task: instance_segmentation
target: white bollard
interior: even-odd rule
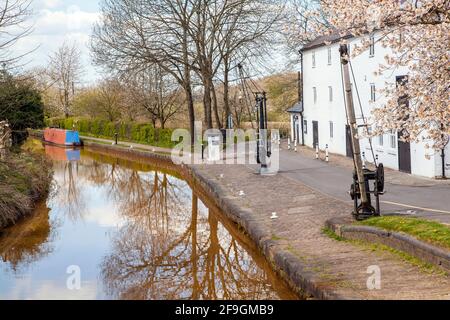
[[[289,136],[288,138],[288,150],[292,149],[291,148],[291,141]]]
[[[294,143],[294,151],[297,152],[297,141],[295,138]]]
[[[319,159],[319,147],[317,142],[316,147],[316,159]]]
[[[326,144],[325,155],[325,161],[328,162],[329,162],[329,155],[328,148],[328,144]]]

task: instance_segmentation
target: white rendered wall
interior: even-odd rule
[[[304,101],[304,118],[307,122],[307,132],[305,136],[305,143],[309,146],[313,147],[313,130],[312,121],[318,121],[319,131],[319,149],[324,149],[327,144],[330,152],[346,155],[346,136],[345,132],[346,116],[342,83],[339,47],[339,42],[331,45],[303,51]],[[374,107],[382,104],[385,99],[379,91],[387,83],[395,84],[397,76],[407,75],[409,71],[405,68],[386,71],[381,75],[376,76],[373,72],[378,71],[379,64],[384,62],[384,57],[390,50],[376,43],[374,56],[370,58],[368,50],[359,55],[351,60],[357,86],[353,85],[353,96],[358,124],[363,123],[359,109],[359,104],[356,87],[358,90],[364,115],[370,120],[371,111]],[[440,165],[440,157],[438,158],[429,150],[425,148],[425,143],[417,143],[411,142],[411,168],[412,174],[429,177],[434,177],[441,174]],[[382,146],[377,136],[372,139],[375,154],[382,163],[387,167],[398,170],[398,142],[395,142],[394,148],[391,147],[390,134],[384,134]],[[373,162],[368,139],[361,139],[361,151],[365,153],[367,161]],[[371,84],[375,85],[376,91],[376,99],[374,103],[370,102],[371,96]],[[360,38],[353,38],[348,41],[352,50],[355,43],[360,43]],[[330,137],[329,121],[333,121],[334,133],[333,139]],[[333,88],[333,100],[329,102],[329,85]],[[331,48],[331,64],[328,64],[328,48]],[[314,86],[317,92],[317,100],[314,104],[313,91]],[[450,162],[450,149],[447,153],[447,164]],[[312,57],[315,53],[315,67],[312,66]],[[352,84],[354,81],[350,73]],[[428,160],[425,154],[429,154]],[[450,171],[450,164],[447,170]]]

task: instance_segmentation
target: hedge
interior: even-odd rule
[[[57,127],[70,130],[74,129],[79,131],[81,135],[91,136],[101,138],[114,139],[115,133],[118,133],[118,139],[122,141],[127,141],[145,144],[162,147],[173,147],[177,143],[171,141],[172,131],[171,129],[154,128],[152,125],[143,123],[123,122],[109,122],[105,120],[97,119],[75,118],[50,118],[45,121],[47,126],[53,127]]]

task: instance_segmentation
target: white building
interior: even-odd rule
[[[349,138],[349,130],[347,126],[339,49],[339,36],[322,36],[304,46],[302,50],[303,60],[303,128],[305,144],[312,147],[317,143],[322,150],[328,145],[329,151],[334,153],[351,156],[351,150]],[[384,57],[389,50],[376,43],[376,35],[370,35],[373,44],[370,49],[351,60],[355,78],[356,88],[352,80],[354,101],[358,123],[363,124],[362,115],[359,107],[357,89],[359,94],[364,116],[369,117],[373,107],[382,103],[384,97],[377,92],[384,86],[385,82],[394,83],[403,79],[409,73],[406,68],[390,71],[378,76],[374,74],[380,63],[384,62]],[[372,139],[375,156],[387,167],[421,176],[432,177],[442,177],[442,160],[441,153],[436,153],[433,149],[425,149],[425,142],[417,143],[405,143],[399,140],[397,132],[393,132]],[[360,145],[367,161],[373,162],[368,139],[362,139]],[[445,153],[445,175],[450,178],[450,145],[446,146]],[[351,49],[354,44],[360,42],[360,38],[347,38]]]

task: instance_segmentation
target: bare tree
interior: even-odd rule
[[[157,65],[166,73],[171,75],[184,90],[188,107],[191,133],[194,132],[194,118],[193,77],[198,76],[203,91],[204,120],[208,128],[213,127],[213,116],[218,127],[222,126],[224,114],[219,111],[216,86],[223,81],[226,88],[224,100],[226,115],[231,114],[228,103],[228,76],[232,63],[252,58],[266,51],[269,43],[273,40],[271,33],[284,8],[282,0],[163,0],[153,1],[123,0],[105,0],[102,9],[104,20],[94,28],[92,43],[95,62],[117,72],[135,70]]]
[[[80,52],[75,42],[71,45],[64,43],[57,51],[50,56],[50,62],[48,68],[49,75],[59,92],[59,98],[60,106],[66,118],[70,116],[72,103],[75,92],[75,83],[78,82],[83,72],[80,57]]]
[[[31,26],[25,26],[24,24],[31,13],[30,6],[32,0],[5,0],[0,2],[0,64],[2,64],[4,69],[8,68],[24,55],[14,56],[11,53],[9,49],[20,39],[30,34],[32,30]]]
[[[322,6],[321,0],[289,0],[288,3],[285,17],[286,21],[285,22],[286,26],[284,32],[287,48],[297,54],[300,47],[301,46],[313,40],[318,36],[317,31],[317,26],[321,26],[322,30],[326,30],[332,28],[332,27],[329,21],[329,17]]]
[[[179,86],[170,74],[167,74],[160,66],[155,66],[146,68],[142,70],[126,75],[127,90],[131,93],[133,103],[142,107],[149,115],[155,128],[158,121],[162,129],[165,127],[167,121],[173,117],[176,113],[182,109],[182,105],[185,101]]]
[[[124,71],[140,69],[144,66],[152,66],[157,65],[167,73],[173,76],[185,92],[191,133],[191,143],[194,144],[194,127],[195,117],[192,90],[192,74],[193,62],[190,53],[191,42],[189,38],[188,29],[191,24],[193,8],[191,1],[171,0],[148,1],[132,0],[105,0],[102,5],[103,21],[94,27],[92,39],[92,48],[95,62],[115,71]]]
[[[105,115],[109,121],[114,121],[121,116],[121,110],[124,103],[123,89],[120,83],[117,79],[104,79],[99,85],[97,89],[97,93],[96,98],[97,101],[96,106],[98,110]]]
[[[245,63],[251,65],[259,58],[263,58],[269,56],[269,48],[273,45],[279,28],[278,23],[281,19],[285,8],[284,1],[270,0],[242,0],[237,2],[232,2],[237,6],[233,6],[231,11],[223,18],[221,29],[217,34],[218,37],[220,60],[222,71],[223,93],[223,99],[225,112],[228,122],[228,116],[233,114],[230,108],[229,85],[229,78],[230,72],[240,64]]]
[[[266,53],[271,41],[273,42],[274,26],[284,9],[283,1],[273,0],[196,0],[192,26],[189,29],[189,34],[195,46],[194,54],[197,73],[202,82],[204,90],[203,100],[205,121],[208,128],[212,126],[212,118],[213,114],[217,126],[222,128],[222,121],[218,106],[218,100],[216,91],[217,79],[222,80],[224,85],[224,100],[225,114],[230,115],[228,96],[228,78],[232,63],[239,57],[241,61],[249,59],[256,55],[260,56]]]

